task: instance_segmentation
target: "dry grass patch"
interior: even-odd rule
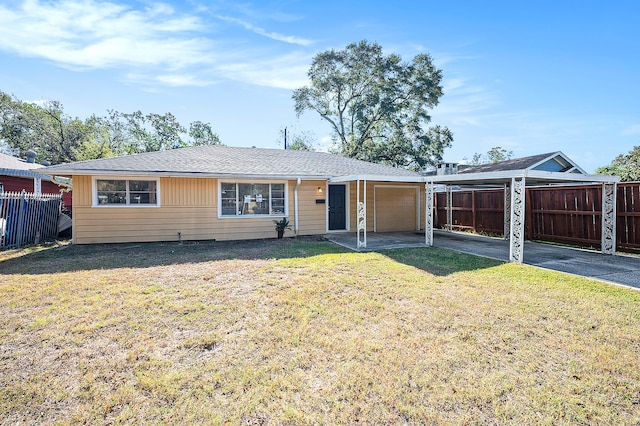
[[[562,274],[435,249],[408,249],[356,254],[318,240],[289,240],[235,243],[80,246],[0,253],[0,417],[7,423],[129,423],[334,424],[339,423],[496,424],[640,424],[640,293]]]

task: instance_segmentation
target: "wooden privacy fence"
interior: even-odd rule
[[[602,225],[602,185],[581,185],[575,186],[532,187],[526,189],[525,212],[526,210],[525,239],[563,243],[585,247],[600,248]],[[452,225],[454,229],[471,231],[493,235],[504,235],[504,193],[502,189],[493,190],[459,191],[452,192]],[[640,182],[617,183],[616,224],[616,238],[617,250],[626,251],[640,251]],[[443,228],[447,226],[446,193],[438,193],[435,198],[436,204],[435,209],[434,226]]]
[[[62,199],[62,194],[36,194],[23,192],[12,192],[0,193],[0,248],[13,248],[57,237],[58,232],[58,221]]]

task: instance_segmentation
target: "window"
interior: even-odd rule
[[[157,180],[143,180],[137,179],[133,180],[115,179],[99,179],[95,181],[96,193],[95,205],[104,206],[141,206],[158,205],[158,184]]]
[[[271,215],[285,215],[286,197],[285,183],[263,183],[223,182],[220,187],[221,199],[220,208],[221,216],[242,216]]]

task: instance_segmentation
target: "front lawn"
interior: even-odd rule
[[[588,424],[640,424],[640,292],[576,277],[432,248],[390,250],[372,253],[353,253],[319,239],[289,239],[234,243],[67,246],[0,252],[0,424],[118,423],[217,424]]]

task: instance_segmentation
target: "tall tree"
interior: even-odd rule
[[[635,181],[640,181],[640,146],[636,146],[628,153],[619,155],[614,159],[610,165],[601,167],[596,170],[596,174],[605,175],[612,175],[619,176],[621,180],[626,182]]]
[[[37,150],[39,162],[45,160],[55,163],[75,161],[74,148],[85,143],[93,132],[92,123],[85,122],[80,119],[67,116],[64,112],[61,103],[54,101],[49,101],[39,104],[23,102],[0,91],[0,137],[2,144],[14,154],[23,157],[28,149]]]
[[[37,151],[39,161],[47,160],[54,164],[59,163],[178,148],[188,146],[210,144],[221,144],[218,135],[213,132],[210,124],[199,121],[191,123],[188,134],[186,129],[172,113],[161,114],[153,113],[145,114],[140,111],[124,113],[109,109],[104,117],[93,115],[84,120],[65,115],[61,102],[49,101],[39,104],[24,102],[0,91],[0,147],[13,154],[23,157],[28,149]]]
[[[189,135],[191,139],[191,145],[197,146],[204,145],[217,145],[221,144],[219,137],[212,129],[210,124],[199,121],[195,121],[190,124]]]
[[[298,117],[308,110],[315,111],[330,124],[338,143],[338,152],[348,157],[414,169],[421,169],[442,159],[443,150],[451,145],[453,138],[451,131],[445,127],[426,127],[431,119],[428,111],[435,107],[443,93],[441,85],[442,72],[433,65],[431,57],[426,54],[416,55],[410,63],[406,63],[396,54],[384,55],[380,45],[366,41],[350,44],[342,51],[330,50],[315,55],[308,73],[310,85],[297,89],[292,93]]]

